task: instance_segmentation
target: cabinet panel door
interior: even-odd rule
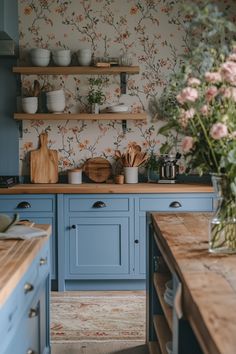
[[[69,220],[69,230],[66,237],[67,271],[67,278],[73,278],[73,275],[90,275],[95,278],[100,278],[105,275],[124,274],[128,274],[129,270],[129,217],[114,217],[110,218],[106,217],[97,217],[85,218],[79,217],[75,218],[71,217]]]

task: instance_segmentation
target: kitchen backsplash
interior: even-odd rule
[[[181,16],[178,0],[90,0],[36,0],[19,0],[20,51],[20,58],[19,65],[29,65],[29,48],[42,47],[51,49],[62,48],[69,48],[75,53],[78,49],[90,47],[95,57],[118,57],[124,52],[132,56],[133,65],[140,65],[140,74],[129,76],[127,94],[120,94],[119,75],[103,77],[103,89],[106,96],[106,102],[104,106],[122,102],[128,105],[133,113],[147,111],[148,119],[146,123],[127,121],[127,130],[124,134],[120,121],[64,121],[60,120],[52,121],[23,121],[23,135],[20,141],[20,170],[22,175],[29,175],[29,151],[38,147],[38,135],[44,130],[48,131],[50,148],[57,149],[59,153],[59,170],[63,171],[82,164],[88,157],[103,156],[114,162],[114,150],[119,149],[123,151],[128,144],[135,141],[142,146],[144,150],[158,152],[164,138],[156,134],[162,122],[153,123],[148,112],[148,103],[150,98],[160,94],[166,84],[170,72],[176,69],[177,56],[185,50],[185,34],[183,28],[184,20]],[[64,88],[66,95],[66,112],[83,112],[89,110],[86,98],[88,91],[88,82],[89,76],[82,75],[61,76],[41,76],[37,78],[46,89]],[[26,75],[23,79],[23,87],[29,87],[36,77]]]

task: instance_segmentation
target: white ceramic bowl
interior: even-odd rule
[[[91,65],[92,59],[92,54],[90,49],[88,48],[84,48],[86,49],[81,49],[77,51],[77,58],[79,65],[83,66],[87,66]]]
[[[53,56],[53,61],[55,65],[62,66],[69,66],[71,61],[71,57],[57,56]]]
[[[30,55],[33,56],[48,57],[50,57],[50,50],[42,48],[34,48],[30,50]]]
[[[27,98],[22,98],[22,108],[23,112],[30,114],[33,114],[37,112],[38,106],[38,98],[36,97],[25,97]]]
[[[65,95],[64,96],[64,91],[63,89],[59,89],[59,90],[50,91],[46,93],[46,97],[48,98],[57,97],[64,97]]]
[[[31,61],[34,66],[40,66],[44,67],[48,66],[48,65],[50,61],[50,57],[43,57],[35,56],[31,56]]]
[[[65,107],[65,101],[63,100],[61,100],[57,102],[48,102],[47,100],[46,105],[49,112],[58,113],[60,113],[64,111]]]
[[[61,56],[59,57],[71,57],[71,51],[66,49],[59,49],[55,50],[52,52],[53,56],[57,57]]]

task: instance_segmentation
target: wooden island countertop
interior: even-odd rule
[[[37,254],[47,240],[51,232],[51,225],[43,225],[35,225],[35,227],[39,227],[45,230],[48,236],[39,237],[35,237],[28,240],[0,240],[0,309],[15,288],[22,277],[27,270]]]
[[[120,184],[104,183],[85,183],[77,185],[73,184],[60,183],[56,184],[20,184],[13,186],[9,188],[0,188],[0,194],[12,195],[15,194],[48,194],[52,193],[59,194],[104,194],[108,193],[113,194],[120,194],[163,193],[212,193],[214,189],[210,185],[195,183],[184,183],[168,184],[148,183],[126,184],[118,185]]]
[[[210,214],[204,213],[188,213],[170,214],[152,213],[152,218],[154,229],[156,234],[155,239],[170,269],[176,271],[183,287],[182,298],[182,308],[184,316],[190,323],[201,346],[204,353],[209,354],[236,354],[236,255],[222,255],[210,254],[208,251],[208,229]]]

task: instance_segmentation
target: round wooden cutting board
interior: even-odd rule
[[[86,161],[83,167],[83,170],[87,177],[94,182],[101,183],[99,182],[104,182],[110,177],[112,170],[112,169],[111,165],[109,161],[102,157],[94,157],[96,158],[91,158]]]

